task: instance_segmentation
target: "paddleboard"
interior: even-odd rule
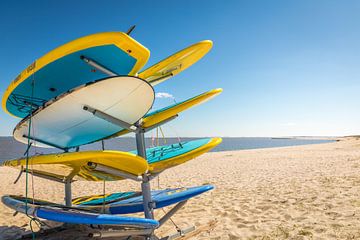
[[[127,152],[113,151],[106,150],[108,151],[91,151],[75,152],[41,155],[37,155],[30,157],[28,162],[29,168],[29,172],[34,174],[60,181],[64,181],[69,178],[73,180],[101,181],[105,180],[107,181],[120,180],[124,178],[117,175],[114,175],[106,171],[99,170],[96,166],[100,164],[109,168],[120,171],[135,177],[143,174],[149,169],[146,160],[132,153]],[[25,169],[26,163],[26,158],[5,161],[2,165],[21,169]]]
[[[188,47],[172,55],[150,67],[143,71],[138,74],[139,77],[149,82],[153,85],[156,85],[178,74],[186,69],[201,59],[205,55],[209,52],[213,45],[212,41],[208,40],[203,41],[199,42]]]
[[[31,115],[29,115],[16,126],[13,133],[15,139],[20,142],[27,144],[30,137],[33,146],[44,147],[56,147],[62,149],[67,149],[72,148],[103,139],[104,137],[112,135],[124,129],[118,125],[95,116],[91,112],[84,110],[84,107],[95,109],[131,125],[135,123],[147,113],[152,106],[154,99],[154,91],[149,83],[137,77],[125,76],[118,76],[102,79],[76,88],[47,102],[44,106],[39,108]],[[31,130],[29,133],[30,118],[31,120]]]
[[[130,174],[132,176],[139,176],[146,172],[150,174],[156,174],[170,168],[186,162],[209,151],[221,143],[222,138],[207,138],[151,148],[146,149],[147,160],[136,155],[136,151],[129,152],[111,151],[88,151],[63,153],[40,155],[33,156],[29,158],[30,173],[36,175],[45,176],[59,181],[63,181],[70,177],[74,180],[100,181],[104,180],[109,181],[121,180],[125,178],[120,175],[117,175],[111,172],[97,168],[97,165],[99,165]],[[2,165],[22,169],[24,169],[26,162],[26,158],[5,161]]]
[[[105,210],[105,213],[114,214],[124,214],[135,213],[144,211],[143,206],[143,198],[140,192],[121,192],[117,193],[109,194],[104,197],[103,195],[98,195],[81,197],[73,199],[73,205],[93,211],[101,212]],[[162,208],[180,202],[187,200],[215,188],[211,185],[204,185],[202,186],[183,188],[170,189],[162,190],[155,190],[151,191],[152,199],[152,203],[154,203],[154,209]],[[105,209],[102,207],[105,203]]]
[[[148,128],[153,126],[165,120],[175,116],[181,112],[198,105],[204,103],[220,94],[222,91],[221,87],[217,89],[214,89],[194,97],[186,100],[163,108],[155,111],[151,111],[150,113],[146,114],[142,120],[142,127]],[[112,138],[123,135],[130,132],[125,129],[111,136],[106,138]]]
[[[126,34],[121,32],[107,32],[89,35],[75,40],[65,44],[49,52],[35,61],[15,78],[6,90],[3,96],[2,105],[4,111],[14,116],[22,118],[28,115],[33,109],[41,106],[51,99],[73,88],[92,81],[109,76],[83,61],[84,57],[91,60],[95,61],[118,75],[135,75],[146,63],[150,55],[149,50]],[[34,88],[31,87],[34,82]]]
[[[158,221],[150,219],[139,218],[133,217],[129,217],[106,214],[99,214],[78,209],[73,208],[69,208],[60,205],[52,206],[32,204],[31,200],[26,204],[26,199],[23,197],[13,196],[9,196],[7,195],[2,197],[2,202],[8,207],[18,212],[43,219],[59,222],[75,224],[98,225],[112,225],[128,227],[143,228],[155,228],[159,226]]]
[[[161,172],[167,169],[184,163],[211,150],[212,149],[222,142],[222,138],[205,138],[203,139],[195,140],[186,142],[182,142],[165,146],[161,146],[150,148],[146,150],[147,161],[149,165],[149,172],[153,174]],[[137,154],[137,151],[132,151],[131,153]]]

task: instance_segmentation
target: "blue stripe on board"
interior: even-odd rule
[[[118,216],[107,214],[96,214],[83,212],[75,210],[70,210],[51,208],[42,207],[37,210],[37,217],[58,222],[61,222],[77,224],[83,224],[114,225],[119,225],[134,226],[150,228],[154,228],[159,225],[158,221],[150,219]]]

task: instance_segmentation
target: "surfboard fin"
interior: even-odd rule
[[[136,25],[134,25],[130,27],[126,33],[128,35],[130,35],[133,30],[135,29]]]

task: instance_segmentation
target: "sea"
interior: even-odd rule
[[[311,138],[313,139],[299,138],[279,138],[257,137],[224,137],[222,143],[215,148],[211,150],[213,152],[239,150],[250,149],[266,148],[290,146],[325,143],[336,141],[327,139],[329,140]],[[7,160],[23,157],[27,149],[27,145],[18,142],[13,139],[13,137],[0,137],[0,163]],[[133,137],[121,137],[119,138],[110,139],[104,141],[104,149],[113,150],[128,151],[136,149],[135,138]],[[176,143],[180,141],[191,141],[199,138],[164,138],[156,139],[146,138],[146,146],[148,147],[160,145],[166,145]],[[60,150],[48,148],[39,148],[31,147],[29,153],[30,155],[60,152]],[[79,150],[98,150],[102,149],[102,143],[100,142],[82,146]]]

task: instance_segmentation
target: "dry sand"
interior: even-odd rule
[[[355,138],[345,138],[338,142],[314,145],[264,149],[209,153],[187,163],[169,170],[162,174],[159,181],[160,188],[201,185],[207,183],[215,184],[216,189],[192,200],[172,219],[181,227],[193,224],[203,230],[190,239],[360,239],[360,141]],[[0,239],[12,239],[29,227],[29,219],[21,214],[12,217],[13,211],[0,204]],[[63,185],[34,177],[35,197],[58,202],[62,202],[63,192]],[[0,195],[7,194],[24,194],[24,176],[16,185],[12,184],[19,172],[3,166],[0,170]],[[73,184],[74,197],[84,195],[102,193],[102,183],[77,182]],[[137,184],[128,181],[106,183],[106,192],[123,191],[138,188]],[[157,233],[161,235],[174,231],[174,227],[169,222]],[[158,188],[158,182],[155,178],[152,183],[153,188]],[[60,235],[55,235],[46,239],[62,239]],[[157,209],[156,216],[161,216],[163,212]]]

